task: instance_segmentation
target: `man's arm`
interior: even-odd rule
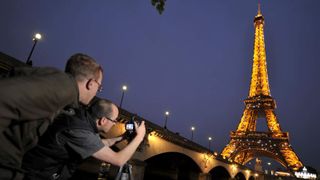
[[[109,147],[113,145],[117,142],[122,140],[124,138],[120,136],[120,137],[113,138],[107,139],[102,139],[102,141],[105,145]]]
[[[145,127],[145,123],[143,120],[139,127],[138,126],[135,122],[136,132],[137,134],[135,138],[124,148],[120,151],[118,152],[114,152],[112,149],[107,146],[104,147],[98,151],[93,154],[92,156],[100,160],[105,161],[118,166],[123,166],[132,156],[143,139],[145,135],[146,131]]]

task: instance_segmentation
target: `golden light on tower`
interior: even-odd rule
[[[297,170],[303,166],[301,162],[289,144],[289,137],[288,133],[282,131],[278,122],[274,109],[276,109],[276,105],[275,101],[271,96],[267,70],[266,51],[264,37],[264,18],[261,12],[260,5],[259,5],[257,14],[254,19],[255,34],[254,35],[254,46],[251,78],[250,85],[249,94],[245,101],[245,108],[239,124],[236,130],[230,133],[230,141],[223,150],[221,154],[224,158],[228,159],[243,165],[247,163],[261,151],[267,153],[284,166],[292,170]],[[268,132],[257,132],[257,118],[265,118],[267,123],[268,128]],[[260,142],[264,140],[264,144]]]

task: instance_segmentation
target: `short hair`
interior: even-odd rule
[[[109,119],[111,119],[112,113],[114,112],[112,108],[112,105],[116,105],[114,103],[106,99],[102,99],[95,97],[91,103],[89,108],[89,112],[94,119],[99,119],[103,117],[105,117]]]
[[[77,81],[82,81],[86,79],[90,79],[94,78],[95,79],[99,78],[99,73],[100,71],[103,72],[103,70],[101,66],[91,57],[85,54],[79,53],[72,55],[68,60],[66,64],[65,71],[67,73],[71,74],[76,80]]]

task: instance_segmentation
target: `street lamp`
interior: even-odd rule
[[[193,134],[195,130],[195,127],[193,125],[191,128],[191,139],[193,142],[193,135],[195,134]]]
[[[269,171],[270,169],[270,174],[272,174],[271,167],[271,162],[267,162],[268,168]]]
[[[36,33],[33,37],[33,39],[34,43],[32,48],[27,59],[26,64],[31,65],[32,67],[32,62],[31,57],[36,45],[38,41],[39,40],[43,37],[42,36],[40,33]]]
[[[169,111],[166,111],[165,114],[165,123],[164,128],[167,129],[167,120],[169,115]]]
[[[208,146],[209,151],[212,151],[210,149],[212,138],[213,137],[208,137],[208,143],[209,141]]]
[[[123,85],[122,88],[122,94],[120,104],[120,109],[122,106],[122,104],[125,92],[127,90],[127,86],[125,85]]]

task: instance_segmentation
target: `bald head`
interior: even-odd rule
[[[118,109],[116,105],[110,101],[105,99],[95,99],[93,103],[91,104],[90,108],[90,112],[94,118],[99,119],[103,117],[106,117],[107,119],[116,120],[116,117],[117,119],[119,113]]]

